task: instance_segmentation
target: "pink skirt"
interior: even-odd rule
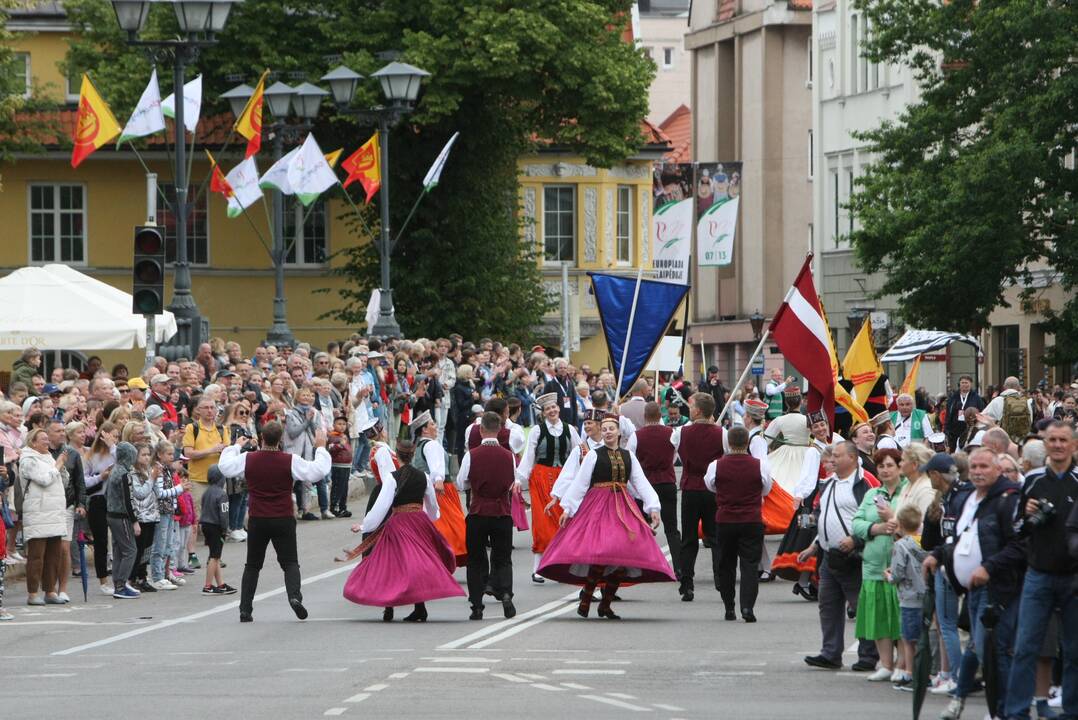
[[[559,582],[573,584],[584,584],[591,566],[606,567],[605,575],[618,570],[624,570],[624,580],[633,584],[651,582],[672,582],[676,580],[672,569],[657,543],[650,526],[644,521],[635,503],[624,490],[605,487],[593,487],[586,494],[575,516],[557,533],[548,546],[538,569],[538,574]]]
[[[511,493],[511,514],[515,529],[519,531],[528,530],[530,526],[527,517],[527,513],[525,508],[521,492],[515,491]]]
[[[452,573],[456,566],[454,553],[424,511],[414,512],[395,512],[385,521],[379,537],[371,552],[351,573],[344,586],[343,597],[357,604],[378,607],[396,607],[467,594],[454,579]]]

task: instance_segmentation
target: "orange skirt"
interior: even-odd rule
[[[762,508],[762,515],[766,534],[784,534],[788,528],[796,510],[797,504],[792,496],[776,482],[772,484],[770,492],[765,496]]]
[[[440,514],[439,519],[433,524],[445,539],[455,556],[458,568],[467,564],[466,531],[466,525],[458,490],[453,482],[445,481],[444,490],[436,493]]]
[[[533,553],[543,553],[559,529],[559,522],[563,511],[557,503],[551,510],[551,514],[547,514],[544,507],[550,502],[552,488],[560,472],[559,468],[536,464],[531,473],[529,481],[529,492],[531,504],[531,524],[533,539],[532,549]]]

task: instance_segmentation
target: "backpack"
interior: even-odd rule
[[[197,442],[200,430],[200,425],[197,420],[192,423],[193,441]],[[215,424],[215,427],[219,435],[223,440],[225,436],[224,431],[223,425],[219,424]]]
[[[1026,398],[1020,395],[1003,396],[1004,403],[1000,426],[1010,437],[1016,443],[1021,443],[1030,431],[1030,416]]]

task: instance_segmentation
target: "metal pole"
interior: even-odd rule
[[[643,271],[643,266],[638,271],[630,313],[619,371],[617,386],[617,393],[619,400],[622,396],[622,386],[630,341],[631,337],[642,279]]]
[[[561,297],[562,311],[561,315],[562,331],[562,355],[568,361],[570,357],[570,315],[569,304],[570,298],[568,276],[568,264],[562,262],[561,269]]]
[[[158,186],[157,185],[157,177],[156,173],[146,172],[146,186],[147,216],[146,225],[156,225],[156,210]]]
[[[145,374],[153,365],[156,352],[156,317],[151,314],[144,315],[146,328],[145,347],[145,359],[141,374]]]
[[[750,371],[755,358],[760,354],[770,334],[770,328],[763,333],[756,348],[748,360],[744,370],[736,383],[735,388],[741,387]],[[735,393],[731,391],[727,400],[716,420],[716,424],[721,424],[724,417],[733,401]]]
[[[283,195],[279,189],[275,189],[272,194],[273,238],[272,260],[274,269],[275,289],[273,304],[273,324],[266,338],[268,344],[294,346],[294,336],[288,325],[287,318],[287,302],[284,285],[284,268],[286,257],[286,240],[284,236],[284,204]],[[283,135],[281,126],[276,126],[274,130],[273,155],[275,163],[283,157]],[[297,232],[301,231],[297,225]]]
[[[389,150],[389,116],[383,112],[379,118],[380,147],[382,183],[380,189],[380,205],[381,221],[380,236],[381,270],[380,304],[378,320],[370,331],[371,335],[382,338],[399,337],[401,332],[395,317],[392,296],[390,269],[391,237],[390,233]]]
[[[142,370],[143,375],[152,366],[156,351],[156,329],[155,316],[147,313],[144,317],[145,323],[145,358]],[[146,174],[147,225],[156,226],[157,183],[157,174],[148,172]]]

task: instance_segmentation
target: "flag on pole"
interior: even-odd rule
[[[883,373],[883,369],[878,358],[874,344],[872,327],[870,317],[866,316],[861,328],[851,343],[842,363],[842,375],[853,384],[852,392],[858,403],[863,405],[867,400],[876,381]]]
[[[202,80],[204,76],[200,75],[185,84],[183,89],[184,99],[184,126],[187,132],[195,134],[200,115],[202,96]],[[161,102],[161,110],[164,115],[170,118],[175,119],[175,94],[171,94]]]
[[[907,394],[912,397],[915,393],[918,374],[922,359],[922,355],[918,355],[915,359],[912,366],[901,387],[898,394]]]
[[[262,189],[258,185],[259,178],[254,157],[248,157],[235,167],[225,176],[225,180],[233,192],[228,198],[227,214],[229,218],[236,218],[248,207],[263,197]]]
[[[869,420],[869,415],[861,402],[851,395],[844,385],[840,381],[840,368],[830,329],[827,313],[821,301],[821,312],[827,330],[829,357],[835,390],[835,402],[850,412],[855,422],[865,422]]]
[[[151,77],[117,142],[117,147],[124,142],[135,138],[144,137],[165,130],[165,124],[156,69],[151,72]]]
[[[211,164],[211,171],[210,190],[221,194],[227,199],[231,198],[234,193],[233,189],[228,182],[215,159],[207,149],[206,152]]]
[[[428,171],[423,181],[424,192],[429,192],[437,185],[449,155],[451,148],[459,135],[459,131],[454,133],[439,154],[434,163]]]
[[[310,205],[326,190],[338,183],[337,177],[318,145],[312,134],[308,134],[307,138],[289,164],[287,172],[287,179],[296,196],[304,206]]]
[[[380,189],[381,179],[380,156],[380,142],[379,133],[375,132],[373,136],[354,153],[343,161],[342,167],[349,173],[342,186],[346,189],[352,182],[359,181],[366,192],[366,201],[368,205],[373,196]]]
[[[331,168],[335,168],[338,162],[343,151],[343,147],[336,150],[325,154],[325,159]]]
[[[120,134],[121,129],[107,104],[102,98],[86,74],[84,73],[80,91],[80,96],[73,140],[74,144],[71,160],[72,167],[76,169],[84,159]]]
[[[292,160],[299,151],[298,146],[286,154],[272,166],[262,176],[259,182],[260,187],[264,189],[277,189],[286,195],[290,195],[294,194],[294,190],[288,180],[288,169]]]
[[[626,394],[641,374],[664,334],[688,289],[687,285],[640,279],[640,293],[636,293],[637,278],[589,272],[614,374],[623,377],[618,396]],[[628,347],[623,375],[620,367],[627,343]],[[637,310],[632,312],[635,294]],[[628,323],[632,314],[633,320],[631,329]]]
[[[806,259],[794,282],[774,316],[769,329],[785,359],[805,377],[809,384],[807,400],[810,411],[824,409],[830,424],[834,428],[834,413],[836,381],[831,362],[831,339],[814,285],[811,269],[811,253]]]
[[[262,75],[244,109],[234,126],[233,130],[248,140],[245,156],[248,158],[258,153],[261,146],[263,99],[265,80],[269,72],[267,69]]]

